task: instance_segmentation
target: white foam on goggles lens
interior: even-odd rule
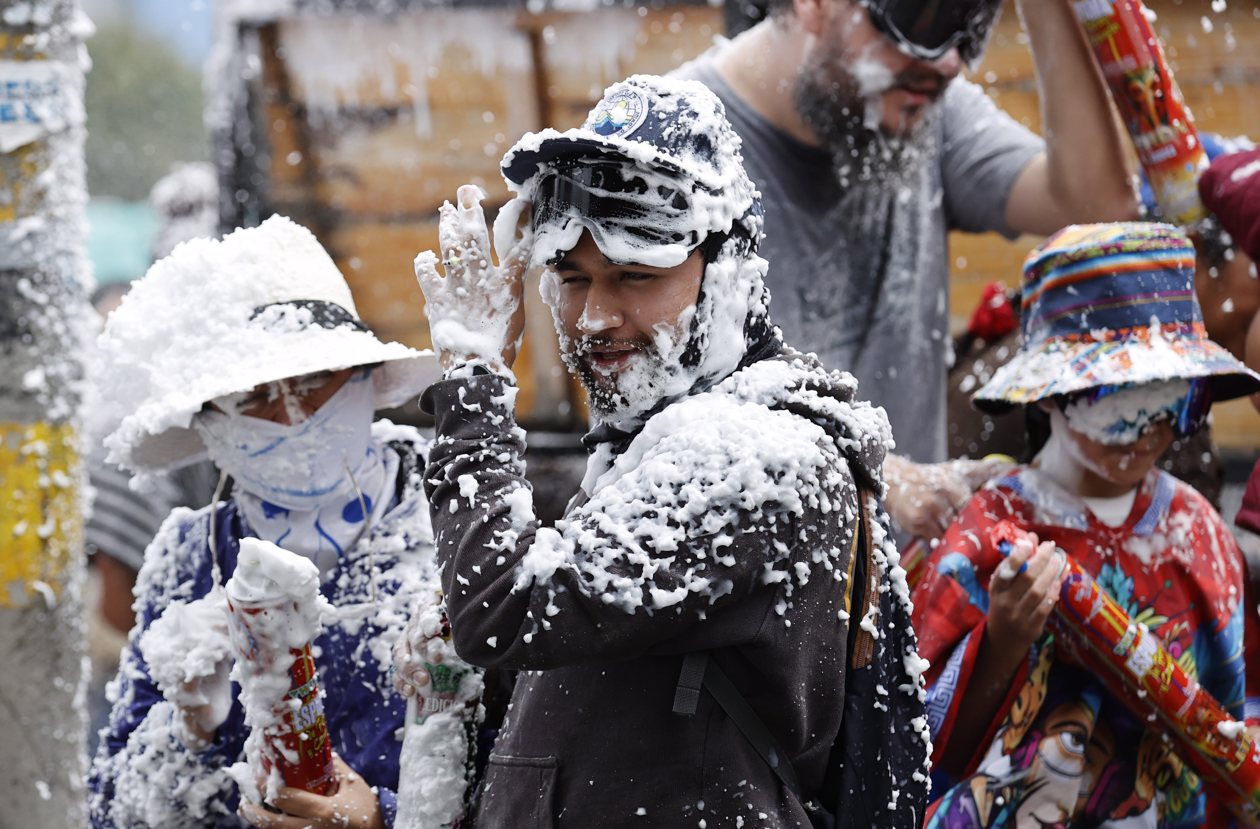
[[[1073,430],[1096,442],[1108,445],[1122,445],[1135,442],[1152,423],[1164,418],[1177,418],[1190,391],[1190,380],[1179,379],[1143,384],[1119,390],[1091,402],[1083,395],[1064,406],[1064,414]]]

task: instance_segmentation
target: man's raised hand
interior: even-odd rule
[[[433,345],[446,369],[462,361],[482,361],[499,372],[511,369],[524,330],[523,287],[533,241],[528,222],[529,203],[516,199],[503,206],[495,223],[494,253],[500,254],[495,265],[481,200],[485,195],[476,185],[463,185],[457,191],[457,206],[446,201],[439,211],[439,238],[444,276],[438,271],[438,259],[431,250],[420,253],[414,261],[416,276],[425,297]]]

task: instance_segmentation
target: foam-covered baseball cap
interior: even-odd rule
[[[598,226],[610,218],[600,216],[592,203],[610,195],[602,185],[591,189],[591,205],[572,204],[557,213],[568,215],[546,234],[535,225],[535,254],[545,261],[556,251],[569,249],[577,238],[572,231],[581,225],[593,230],[604,253],[615,260],[672,265],[681,261],[695,245],[713,233],[736,234],[748,240],[745,252],[752,253],[761,237],[763,218],[759,195],[743,166],[740,139],[727,119],[722,103],[712,91],[698,81],[648,75],[636,75],[608,87],[580,127],[561,132],[550,128],[523,136],[504,156],[500,167],[510,190],[531,201],[541,200],[535,219],[544,214],[549,191],[542,184],[609,161],[620,169],[608,181],[645,179],[615,196],[622,202],[636,199],[630,192],[652,180],[641,201],[636,218],[616,217],[613,224],[636,224],[638,233],[606,233]],[[650,241],[655,234],[643,231],[665,231],[687,238],[687,242]],[[670,201],[670,210],[657,210],[667,190],[682,196],[682,202]],[[611,247],[604,242],[613,239],[628,243]]]
[[[610,157],[671,171],[711,191],[729,187],[734,174],[744,175],[738,149],[740,142],[726,118],[722,104],[708,88],[696,81],[638,74],[609,87],[580,127],[561,132],[550,128],[526,135],[505,154],[500,167],[507,182],[522,186],[544,168],[568,159],[588,157]]]

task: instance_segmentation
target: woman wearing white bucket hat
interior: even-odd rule
[[[253,228],[183,244],[152,267],[111,316],[99,343],[100,361],[94,369],[98,419],[111,460],[144,476],[176,468],[207,456],[234,482],[231,497],[196,511],[175,510],[149,548],[136,587],[138,620],[112,688],[113,712],[90,772],[93,826],[306,826],[373,827],[393,824],[404,701],[390,690],[390,650],[418,598],[437,595],[428,506],[420,484],[428,443],[415,429],[372,420],[375,409],[403,404],[439,375],[433,354],[378,340],[359,320],[348,286],[330,257],[308,231],[280,216]],[[267,540],[312,561],[319,570],[323,628],[315,647],[326,723],[336,757],[340,786],[328,797],[283,788],[267,810],[259,806],[244,758],[248,729],[238,690],[227,682],[228,646],[222,586],[235,571],[244,538]]]

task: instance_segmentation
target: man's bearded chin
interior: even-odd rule
[[[844,188],[863,182],[882,183],[902,176],[914,167],[922,152],[926,131],[922,128],[928,119],[923,119],[906,133],[891,136],[881,128],[882,94],[900,80],[890,77],[876,87],[863,90],[843,59],[844,55],[836,51],[813,60],[798,75],[793,91],[794,104],[800,116],[832,154],[836,178]]]
[[[600,421],[615,420],[625,416],[640,414],[649,410],[664,397],[670,370],[656,344],[646,337],[629,340],[601,337],[584,337],[577,341],[561,338],[561,355],[568,369],[577,376],[587,392],[592,414]],[[604,372],[594,367],[590,359],[591,352],[628,345],[638,349],[627,366],[615,372]]]

